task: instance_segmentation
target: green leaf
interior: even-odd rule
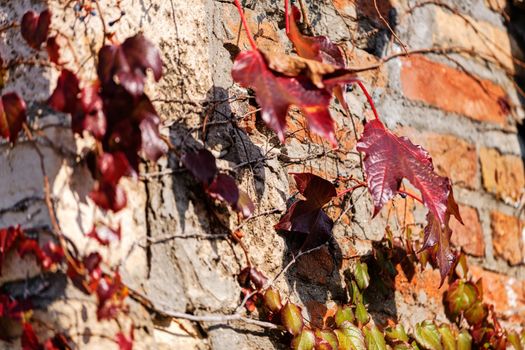
[[[279,291],[276,290],[272,288],[271,288],[267,290],[266,291],[264,295],[264,302],[267,308],[272,312],[276,313],[280,311],[282,307],[281,299]]]
[[[340,329],[335,330],[338,339],[339,345],[339,350],[366,350],[365,341],[364,336],[362,332],[358,327],[347,321],[342,324]]]
[[[340,305],[338,308],[335,315],[335,320],[337,327],[340,327],[342,323],[346,321],[353,322],[355,318],[351,307],[347,305],[342,307]]]
[[[471,350],[472,346],[472,338],[470,334],[466,330],[462,330],[459,334],[457,340],[457,349],[460,350]]]
[[[508,333],[507,338],[508,341],[512,346],[515,350],[523,350],[523,345],[522,347],[520,336],[514,331],[512,331]]]
[[[314,348],[315,344],[315,336],[313,332],[313,331],[305,329],[299,335],[295,336],[293,340],[292,341],[292,349],[295,350],[311,350]]]
[[[417,343],[425,349],[430,350],[443,350],[441,343],[440,334],[435,324],[429,321],[425,321],[416,325],[415,336]]]
[[[362,290],[366,289],[369,285],[370,278],[368,272],[368,267],[366,263],[357,263],[354,274],[355,279],[360,290]]]
[[[470,325],[475,325],[479,324],[484,320],[485,320],[488,314],[488,306],[480,301],[477,301],[470,307],[466,310],[464,314],[466,319]]]
[[[451,329],[449,325],[443,325],[439,327],[439,332],[441,335],[442,339],[442,343],[445,350],[456,350],[456,338]]]
[[[364,329],[367,347],[368,350],[386,350],[386,345],[384,337],[382,332],[380,332],[378,328],[374,326],[370,329]]]
[[[357,320],[358,321],[360,325],[365,325],[369,322],[370,318],[370,317],[363,303],[362,302],[358,302],[356,306],[356,310],[355,312]]]
[[[464,253],[461,253],[458,259],[457,266],[456,264],[455,271],[456,273],[459,278],[463,279],[467,278],[468,270],[468,268],[466,256]]]
[[[338,349],[338,339],[334,331],[328,330],[317,330],[316,329],[315,334],[316,337],[325,341],[331,346],[331,349],[336,350]]]
[[[478,290],[474,284],[470,282],[466,282],[462,280],[458,280],[450,286],[446,296],[446,299],[449,311],[455,316],[459,315],[461,312],[466,311],[470,307],[478,300],[479,296]]]
[[[409,340],[408,336],[402,324],[398,324],[394,327],[388,327],[385,331],[385,333],[388,339],[394,341],[408,342]]]
[[[286,330],[293,335],[298,335],[302,331],[304,324],[303,318],[301,313],[301,309],[296,305],[289,302],[288,301],[281,311],[281,315],[282,323]]]
[[[352,301],[355,305],[356,304],[363,301],[363,297],[361,292],[357,284],[353,279],[351,282],[350,288],[351,288]]]

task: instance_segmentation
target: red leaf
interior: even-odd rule
[[[132,350],[133,346],[134,334],[134,329],[132,325],[130,332],[130,336],[128,337],[122,332],[118,332],[116,336],[116,341],[119,346],[119,350]]]
[[[23,124],[26,120],[26,105],[23,99],[16,93],[8,93],[2,96],[0,106],[0,136],[4,137],[14,144],[22,127]]]
[[[151,69],[157,82],[162,76],[162,63],[159,52],[151,42],[146,39],[143,35],[139,34],[125,40],[123,44],[119,46],[105,46],[99,52],[98,74],[101,81],[104,86],[120,85],[133,96],[138,97],[142,95],[144,90],[144,83],[146,76],[146,70]]]
[[[72,114],[76,112],[80,92],[79,81],[76,75],[71,71],[64,69],[58,79],[56,88],[48,101],[49,106],[58,111]]]
[[[39,343],[38,339],[30,323],[24,323],[23,326],[23,330],[21,338],[21,342],[22,348],[24,350],[42,350],[43,346]]]
[[[259,51],[246,51],[240,53],[235,60],[231,75],[235,81],[244,87],[254,89],[256,93],[256,99],[262,110],[262,118],[277,134],[280,140],[284,142],[285,136],[287,111],[291,105],[297,106],[307,118],[310,129],[328,140],[333,146],[337,146],[334,130],[334,123],[329,113],[328,106],[331,99],[331,92],[326,89],[318,89],[306,76],[288,77],[275,73],[268,68],[267,63]]]
[[[128,289],[121,281],[120,275],[117,270],[114,277],[108,276],[101,277],[96,290],[96,294],[98,298],[97,320],[110,319],[114,319],[117,315],[119,311],[127,309],[124,300],[128,294]]]
[[[330,239],[333,226],[333,221],[321,208],[332,199],[337,193],[334,186],[328,181],[310,173],[295,173],[293,175],[300,193],[305,196],[306,200],[300,200],[292,204],[286,213],[275,227],[276,230],[283,230],[303,234],[301,245],[301,250],[304,251],[318,246],[326,242]]]
[[[26,254],[30,254],[34,255],[37,261],[41,266],[45,270],[49,270],[58,263],[62,261],[64,254],[62,247],[53,242],[48,242],[42,249],[36,240],[26,238],[18,245],[18,251],[19,255],[23,258]]]
[[[46,46],[46,50],[48,54],[49,58],[50,61],[58,65],[60,65],[60,55],[59,50],[60,52],[60,46],[58,45],[56,36],[47,39]]]
[[[300,11],[296,6],[292,6],[292,10],[289,15],[290,19],[290,31],[288,34],[289,39],[293,43],[298,55],[304,58],[310,59],[334,65],[339,67],[344,68],[345,62],[341,49],[328,38],[325,36],[314,36],[316,37],[305,36],[301,33],[296,23],[296,17],[300,18]]]
[[[26,300],[20,301],[16,300],[5,294],[0,294],[0,318],[5,317],[12,319],[21,319],[22,313],[32,308],[30,301]]]
[[[19,226],[15,227],[12,227],[0,229],[0,277],[2,274],[2,265],[5,258],[8,252],[13,248],[14,244],[18,237],[22,235],[22,231]]]
[[[38,50],[47,38],[49,33],[49,29],[51,22],[51,14],[49,10],[46,10],[38,14],[33,11],[29,11],[25,13],[22,19],[21,24],[21,32],[22,36],[31,47]]]
[[[116,230],[106,226],[101,226],[97,227],[93,227],[92,231],[86,236],[93,238],[103,245],[106,246],[115,241],[120,241],[121,237],[121,232],[120,225]]]
[[[215,158],[211,152],[205,149],[201,149],[196,152],[188,152],[183,155],[181,160],[186,169],[200,182],[206,186],[210,184],[218,173],[218,171]]]
[[[117,212],[121,210],[126,206],[127,202],[127,198],[126,193],[122,187],[118,185],[114,185],[110,183],[102,182],[98,182],[93,189],[89,195],[96,205],[105,210],[110,210],[114,212]]]
[[[404,177],[421,192],[424,204],[435,217],[440,225],[444,225],[446,221],[446,215],[448,204],[448,198],[450,190],[449,180],[435,173],[430,155],[420,146],[415,145],[405,137],[398,137],[385,128],[379,120],[373,120],[365,125],[364,132],[357,145],[358,151],[365,153],[364,164],[369,190],[372,196],[375,208],[374,217],[379,212],[383,205],[397,194]]]
[[[87,294],[90,294],[96,290],[102,276],[102,272],[100,265],[102,258],[99,253],[94,252],[86,256],[80,261],[75,259],[71,260],[68,260],[68,264],[67,275],[78,289]]]
[[[255,206],[253,202],[246,192],[239,190],[239,197],[237,201],[233,207],[237,212],[241,213],[241,214],[244,218],[248,218],[252,216],[254,211],[255,211]]]
[[[105,153],[100,156],[97,161],[98,169],[100,173],[102,181],[108,184],[117,185],[120,180],[123,176],[132,176],[135,172],[131,167],[127,159],[125,154],[121,152],[112,153]]]
[[[53,338],[48,339],[44,344],[44,349],[47,350],[68,350],[72,348],[69,345],[69,341],[66,336],[60,333],[53,335]]]
[[[160,120],[156,113],[151,113],[141,121],[139,126],[141,131],[142,143],[142,150],[147,159],[155,162],[162,156],[167,153],[168,149],[166,142],[160,137],[159,127],[160,125]]]
[[[211,184],[206,190],[210,197],[223,201],[228,202],[230,205],[235,206],[239,198],[239,190],[235,181],[231,176],[224,174],[218,174],[215,178]]]

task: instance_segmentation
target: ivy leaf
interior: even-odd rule
[[[147,159],[155,162],[162,156],[167,153],[168,149],[166,142],[161,138],[159,130],[160,126],[160,119],[154,107],[151,102],[147,97],[143,96],[135,107],[134,112],[134,118],[140,120],[139,126],[141,133],[141,149]]]
[[[364,328],[365,336],[367,347],[368,350],[385,350],[387,349],[386,344],[383,333],[379,331],[379,329],[375,326],[374,326],[370,329]]]
[[[388,130],[384,126],[379,120],[372,120],[365,125],[364,132],[357,145],[358,151],[365,153],[364,164],[369,190],[373,198],[374,206],[374,217],[379,212],[383,205],[397,194],[402,180],[405,178],[421,192],[423,201],[425,205],[441,225],[445,225],[445,221],[450,186],[447,178],[440,176],[435,173],[430,155],[422,147],[414,145],[411,141],[404,137],[398,137]]]
[[[22,36],[31,47],[38,50],[44,42],[48,36],[49,32],[49,28],[51,23],[51,13],[49,10],[45,10],[39,14],[33,11],[26,12],[22,18],[21,25],[21,32]]]
[[[90,192],[89,196],[93,201],[96,205],[102,209],[117,212],[121,210],[126,206],[127,202],[127,196],[125,191],[121,186],[99,181],[95,186],[93,190]]]
[[[60,47],[57,42],[57,38],[58,37],[55,36],[48,38],[46,42],[46,50],[48,54],[49,60],[53,63],[60,65],[60,55],[59,50],[60,52]]]
[[[104,225],[100,226],[94,226],[91,231],[87,236],[94,239],[104,246],[108,246],[111,242],[121,241],[121,230],[120,226],[116,229],[111,228]]]
[[[338,348],[338,340],[336,334],[331,330],[326,329],[324,330],[317,330],[315,331],[316,341],[316,349],[319,348],[325,350],[323,349],[337,350]]]
[[[114,153],[105,153],[100,156],[97,161],[97,168],[100,173],[100,179],[106,183],[116,185],[120,180],[124,176],[130,176],[135,174],[128,161],[125,154],[121,152]]]
[[[131,328],[129,337],[125,335],[122,331],[118,332],[116,336],[116,341],[119,347],[119,350],[132,350],[133,346],[134,334],[134,330],[133,325]]]
[[[300,334],[303,329],[304,325],[304,321],[301,312],[301,308],[293,303],[287,302],[281,311],[281,317],[283,325],[290,334],[295,335]]]
[[[23,99],[16,93],[12,92],[13,93],[8,93],[2,96],[0,106],[0,136],[1,136],[7,139],[13,144],[15,143],[23,124],[26,120],[26,105]]]
[[[333,184],[328,181],[310,173],[293,173],[299,191],[307,200],[299,200],[292,204],[292,205],[281,219],[275,226],[275,230],[281,230],[298,233],[304,236],[304,240],[301,246],[301,250],[304,251],[321,245],[330,239],[333,226],[333,221],[321,208],[332,199],[337,193]]]
[[[12,227],[0,229],[0,277],[2,274],[2,265],[8,252],[13,248],[16,241],[18,237],[20,237],[23,233],[19,226],[15,227]]]
[[[268,126],[276,132],[281,142],[285,141],[286,119],[288,110],[291,105],[297,106],[307,118],[310,129],[314,132],[325,138],[336,148],[337,143],[335,138],[334,123],[329,113],[328,106],[331,99],[331,92],[326,89],[319,89],[306,76],[289,77],[283,76],[270,70],[262,54],[257,50],[241,52],[236,58],[232,70],[232,78],[243,87],[255,89],[256,99],[262,110],[262,118]]]
[[[472,349],[472,338],[468,331],[464,330],[462,330],[459,334],[457,338],[457,350],[468,350]]]
[[[40,344],[31,324],[26,322],[23,325],[23,327],[21,339],[22,350],[40,350],[42,349],[42,345]]]
[[[339,344],[339,350],[366,350],[365,339],[361,329],[351,323],[347,321],[340,326],[340,329],[335,330]]]
[[[341,49],[326,36],[314,36],[316,37],[304,36],[300,31],[296,22],[301,16],[300,11],[296,6],[292,6],[292,10],[289,14],[290,20],[290,30],[288,34],[289,39],[291,40],[299,56],[309,59],[327,63],[341,67],[345,67],[345,61]]]
[[[205,149],[201,149],[195,152],[185,153],[182,157],[181,161],[185,167],[197,180],[205,185],[209,185],[213,180],[218,173],[218,171],[215,158],[211,152]]]
[[[68,260],[67,276],[71,279],[72,283],[81,291],[88,295],[95,291],[102,276],[102,271],[99,264],[102,262],[102,258],[100,254],[94,251],[80,260],[73,258],[72,260]]]
[[[97,320],[103,320],[114,319],[121,310],[125,310],[127,306],[124,301],[128,294],[128,289],[122,282],[119,272],[117,271],[114,276],[104,276],[100,279],[96,289],[96,294],[98,299]]]
[[[303,331],[292,340],[292,344],[291,346],[293,350],[311,350],[313,349],[315,344],[316,344],[316,339],[314,334],[312,330],[304,329]]]
[[[264,294],[264,297],[263,297],[265,305],[271,312],[276,313],[280,311],[282,307],[281,297],[279,291],[273,288],[268,288]]]
[[[441,340],[441,336],[436,326],[433,322],[427,321],[422,322],[416,325],[414,334],[417,342],[425,349],[430,350],[442,350]]]
[[[51,241],[45,244],[43,248],[40,247],[37,241],[32,239],[24,238],[20,243],[18,247],[18,252],[21,257],[23,257],[27,254],[30,254],[34,255],[37,261],[44,270],[49,270],[61,262],[64,257],[64,252],[62,247]]]
[[[352,309],[349,305],[345,305],[347,306],[339,306],[337,309],[335,316],[335,320],[337,327],[341,327],[341,325],[345,322],[353,322],[355,318]]]
[[[239,198],[239,190],[236,183],[234,178],[226,174],[218,174],[210,185],[206,190],[210,197],[222,201],[226,202],[235,207]]]
[[[241,214],[244,218],[248,218],[252,216],[255,210],[255,206],[253,202],[247,193],[242,190],[239,189],[239,195],[238,199],[236,203],[233,207],[237,212],[241,213]]]
[[[97,70],[99,78],[105,87],[110,87],[116,85],[121,85],[128,93],[137,98],[143,94],[146,75],[146,71],[150,68],[153,73],[154,78],[157,82],[162,76],[162,61],[159,52],[153,44],[142,35],[138,34],[125,40],[122,45],[105,45],[99,52],[99,61]]]

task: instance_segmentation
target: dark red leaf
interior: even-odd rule
[[[80,94],[79,80],[75,74],[69,70],[63,69],[58,79],[56,88],[48,101],[49,106],[58,111],[66,113],[74,114],[77,110],[78,101]]]
[[[189,152],[184,154],[181,160],[186,169],[200,182],[206,186],[210,184],[218,173],[218,171],[215,158],[211,152],[205,149],[201,149],[196,152]]]
[[[67,275],[78,289],[87,294],[90,294],[96,290],[102,276],[102,272],[100,265],[102,258],[99,253],[94,252],[86,256],[80,261],[76,259],[68,260],[68,264]]]
[[[13,247],[17,238],[23,234],[19,226],[15,227],[12,227],[0,229],[0,277],[2,274],[2,265],[5,258],[7,254]]]
[[[253,202],[246,192],[239,190],[239,198],[236,204],[235,204],[233,208],[238,212],[245,218],[248,218],[252,216],[255,210],[255,206]]]
[[[48,9],[38,14],[33,11],[29,11],[25,13],[22,19],[21,24],[21,32],[22,36],[31,47],[38,50],[47,38],[49,33],[49,29],[51,22],[51,13]]]
[[[44,349],[47,350],[68,350],[72,348],[69,345],[69,341],[66,336],[60,333],[59,333],[57,334],[56,334],[51,338],[47,340],[44,344]]]
[[[58,45],[56,36],[47,39],[46,46],[46,50],[48,54],[49,58],[50,61],[58,65],[60,65],[60,46]]]
[[[146,158],[150,160],[155,162],[162,156],[167,153],[168,149],[166,142],[160,137],[159,127],[160,125],[160,121],[159,117],[155,114],[150,114],[140,122],[140,126],[142,141],[142,150]]]
[[[314,36],[316,37],[304,36],[300,31],[296,22],[296,17],[300,18],[300,12],[298,8],[292,5],[292,10],[289,15],[290,19],[290,31],[288,35],[289,38],[292,42],[299,56],[309,59],[331,64],[339,67],[344,68],[345,62],[341,49],[328,38],[325,36]]]
[[[120,241],[121,237],[121,230],[120,226],[116,229],[111,228],[103,225],[103,226],[94,227],[91,231],[87,236],[92,238],[96,240],[101,244],[105,246],[109,245],[111,243],[116,241]]]
[[[240,271],[238,278],[240,285],[246,287],[250,287],[250,281],[256,287],[254,288],[260,289],[266,284],[267,280],[266,276],[255,268],[253,267],[247,267]]]
[[[151,42],[146,39],[143,35],[139,34],[125,40],[123,44],[119,46],[105,46],[99,52],[98,74],[103,86],[121,85],[124,89],[132,95],[138,97],[142,95],[144,90],[144,84],[147,69],[151,69],[157,82],[162,76],[162,63],[159,52]]]
[[[126,193],[122,187],[118,185],[114,185],[109,183],[103,182],[98,182],[95,187],[92,191],[89,196],[95,203],[99,207],[105,210],[110,210],[114,212],[118,212],[126,206],[127,202],[127,198]]]
[[[13,319],[21,319],[22,313],[32,308],[31,302],[26,300],[20,301],[14,299],[8,295],[4,294],[0,294],[0,318],[5,317]]]
[[[26,238],[19,244],[18,248],[18,252],[21,257],[23,257],[28,254],[34,255],[37,261],[41,266],[45,270],[49,270],[58,263],[60,263],[64,256],[64,252],[60,246],[53,242],[48,242],[42,249],[36,240]]]
[[[98,169],[100,173],[102,181],[108,184],[117,185],[120,180],[123,176],[129,176],[134,175],[134,171],[131,167],[127,159],[125,154],[121,152],[112,153],[105,153],[100,156],[97,161]]]
[[[291,105],[297,106],[307,118],[310,129],[328,140],[333,146],[337,146],[334,130],[334,123],[330,115],[328,108],[331,98],[331,92],[326,89],[319,89],[305,76],[290,77],[281,75],[271,71],[261,53],[257,51],[244,51],[237,56],[232,71],[232,76],[235,81],[244,87],[254,89],[256,93],[256,99],[262,110],[262,118],[277,134],[280,140],[284,142],[285,136],[287,111]]]
[[[364,164],[369,190],[372,196],[375,208],[374,216],[379,212],[383,205],[397,194],[402,181],[405,178],[421,192],[424,204],[435,217],[440,225],[444,225],[448,204],[448,198],[450,190],[449,180],[435,173],[430,155],[420,146],[415,145],[405,137],[398,137],[385,128],[379,120],[373,120],[365,125],[364,132],[357,145],[358,151],[365,153]]]
[[[24,323],[23,326],[23,330],[21,338],[21,342],[22,348],[24,350],[43,350],[43,346],[39,343],[38,339],[30,323]]]
[[[321,208],[332,199],[337,193],[334,186],[328,181],[310,173],[294,173],[293,175],[298,189],[301,194],[305,196],[306,200],[300,200],[292,204],[286,213],[275,227],[276,230],[283,230],[302,234],[301,250],[304,251],[318,246],[326,242],[330,239],[333,226],[333,221]]]
[[[231,176],[224,174],[218,174],[215,178],[211,184],[206,190],[210,197],[223,201],[228,202],[230,205],[235,206],[239,199],[239,190],[235,181]]]
[[[320,177],[310,173],[292,173],[298,190],[306,199],[313,202],[320,208],[330,201],[331,199],[337,195],[337,192],[334,185],[330,182]]]
[[[132,350],[133,346],[134,334],[134,330],[133,325],[131,328],[129,337],[128,337],[122,332],[118,332],[116,336],[116,340],[118,345],[119,345],[119,350]]]
[[[16,141],[23,124],[26,120],[26,105],[23,99],[16,93],[8,93],[4,95],[3,94],[0,105],[0,136],[4,137],[14,144]]]
[[[98,299],[97,320],[110,319],[114,319],[120,311],[125,311],[126,307],[124,300],[128,294],[128,290],[126,286],[122,284],[120,275],[117,270],[114,277],[108,276],[101,277],[96,290],[96,294]]]
[[[107,121],[103,109],[103,102],[99,92],[100,88],[98,83],[94,83],[82,89],[80,95],[80,101],[77,102],[76,110],[72,115],[73,118],[72,123],[73,131],[80,134],[85,130],[91,133],[96,139],[102,139],[106,133],[107,127]]]

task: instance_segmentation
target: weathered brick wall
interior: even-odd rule
[[[377,0],[380,16],[370,0],[305,0],[315,33],[326,35],[343,47],[350,67],[379,66],[360,74],[388,127],[424,146],[432,156],[439,173],[451,177],[465,227],[454,221],[453,243],[468,255],[472,276],[483,279],[485,296],[508,326],[525,326],[524,136],[522,99],[512,77],[522,72],[523,44],[523,11],[500,0],[423,1]],[[332,106],[340,146],[337,150],[308,131],[305,119],[294,109],[290,113],[287,141],[283,146],[255,113],[257,106],[235,97],[247,92],[233,83],[230,72],[235,54],[249,47],[233,2],[212,0],[184,1],[121,1],[126,14],[116,26],[118,40],[141,30],[161,49],[167,71],[158,86],[148,88],[164,123],[163,131],[177,147],[204,144],[219,158],[219,168],[232,173],[257,204],[256,217],[243,225],[244,241],[253,264],[271,278],[293,258],[286,238],[272,230],[296,189],[288,173],[309,170],[330,180],[361,175],[353,127],[335,101]],[[122,220],[123,243],[106,255],[115,265],[119,264],[126,283],[150,298],[160,309],[201,314],[233,312],[240,302],[236,275],[245,265],[243,249],[226,240],[192,237],[223,232],[209,211],[202,189],[181,169],[175,156],[168,156],[155,165],[143,164],[141,180],[127,185],[134,203],[114,220]],[[373,243],[383,239],[387,223],[397,236],[407,224],[417,233],[425,224],[425,210],[411,199],[397,198],[372,221],[372,201],[364,188],[334,202],[327,212],[335,221],[333,246],[302,257],[275,285],[294,302],[305,306],[304,312],[314,323],[329,304],[346,302],[344,271],[352,267],[356,255],[371,255]],[[62,147],[44,146],[62,228],[82,247],[86,243],[83,233],[91,228],[93,204],[84,198],[90,186],[87,168],[57,152],[74,143],[66,118],[43,108],[43,102],[55,85],[56,69],[28,70],[20,67],[10,72],[3,91],[18,90],[32,104],[32,118],[47,126],[48,136]],[[133,302],[137,348],[234,349],[287,348],[286,340],[278,334],[239,323],[226,325],[158,319]],[[22,223],[26,228],[49,224],[42,198],[40,173],[26,171],[38,159],[23,139],[14,150],[2,143],[0,163],[0,223],[4,226]],[[446,286],[439,289],[439,273],[428,266],[411,274],[398,265],[394,291],[369,296],[375,322],[383,326],[391,318],[409,326],[425,319],[446,320],[442,299]],[[1,19],[19,17],[29,8],[50,6],[54,13],[53,21],[73,39],[81,55],[89,57],[92,49],[100,45],[101,26],[96,17],[84,22],[74,22],[73,9],[61,1],[21,2],[0,1]],[[283,1],[246,0],[246,16],[260,48],[291,53],[291,46],[284,33]],[[93,310],[85,311],[72,290],[41,312],[55,328],[69,330],[80,319],[83,330],[112,332],[117,325],[93,323]],[[353,114],[358,136],[365,120],[373,116],[362,93],[355,88],[345,96]],[[0,284],[38,275],[36,268],[21,269],[17,261],[5,269]],[[112,341],[77,334],[73,339],[86,348],[113,347]],[[0,55],[8,59],[20,35],[4,33]],[[386,19],[412,54],[406,54],[380,18]],[[172,235],[180,237],[153,245],[132,243]],[[106,18],[119,18],[120,12],[108,1]],[[206,136],[200,132],[205,117],[210,125]],[[83,146],[78,137],[71,150],[79,153]]]

